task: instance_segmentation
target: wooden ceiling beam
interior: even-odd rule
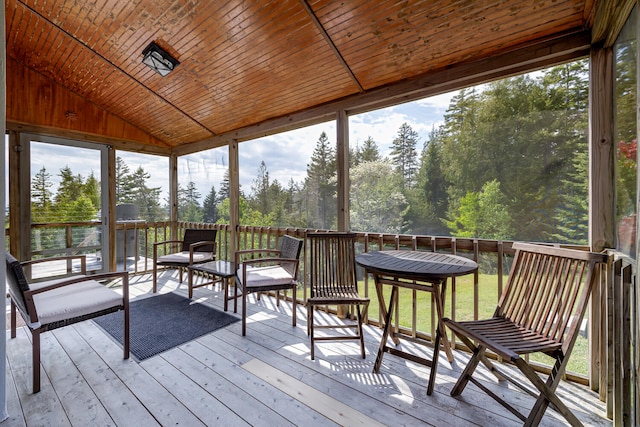
[[[521,73],[532,71],[589,55],[591,35],[589,31],[584,30],[565,34],[551,39],[542,40],[502,52],[491,57],[432,72],[420,77],[369,91],[302,111],[269,120],[199,141],[177,147],[172,152],[177,155],[184,155],[208,149],[227,145],[231,140],[246,141],[335,119],[337,112],[343,110],[351,114],[357,114],[432,96]]]
[[[615,42],[637,1],[635,0],[608,0],[599,2],[593,19],[592,40],[593,44],[603,43],[604,47],[611,47]]]
[[[300,0],[301,4],[311,19],[314,24],[325,40],[331,49],[350,77],[358,88],[359,92],[364,92],[364,89],[353,72],[340,52],[331,38],[326,31],[322,24],[317,17],[309,5],[306,0]]]

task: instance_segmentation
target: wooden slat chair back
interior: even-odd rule
[[[183,283],[183,272],[189,265],[216,260],[216,241],[217,230],[213,229],[186,229],[182,240],[167,240],[154,243],[153,248],[153,255],[154,259],[153,268],[153,293],[157,292],[157,272],[158,266],[177,268],[179,272],[179,282]],[[174,248],[179,248],[178,252],[173,252],[159,256],[158,249],[160,246]]]
[[[506,285],[492,319],[458,322],[444,318],[444,323],[472,350],[474,354],[452,390],[451,396],[459,396],[469,381],[475,384],[517,416],[528,425],[538,425],[549,403],[573,425],[580,425],[579,421],[556,395],[555,391],[567,366],[568,359],[579,332],[591,291],[597,278],[598,264],[606,262],[606,255],[584,251],[520,243],[514,243],[516,252]],[[472,376],[480,361],[501,380],[507,380],[536,397],[536,401],[528,417],[522,414]],[[535,388],[527,387],[497,369],[484,354],[487,349],[516,365]],[[522,356],[540,351],[555,359],[551,374],[545,383]],[[435,344],[439,344],[438,336]]]
[[[365,311],[369,303],[369,298],[362,297],[358,294],[356,273],[355,250],[355,241],[356,235],[352,233],[307,233],[307,242],[309,248],[310,296],[307,301],[308,327],[307,331],[311,341],[311,359],[314,359],[315,341],[360,340],[361,358],[365,358],[364,339],[362,329],[362,320],[361,305]],[[314,306],[356,305],[357,321],[356,325],[347,323],[316,325],[314,321]],[[341,335],[316,336],[315,329],[344,329],[346,328],[355,329],[354,333]]]
[[[300,255],[304,241],[287,235],[281,237],[279,249],[250,249],[237,251],[234,258],[236,267],[235,286],[241,290],[241,294],[230,298],[242,298],[242,336],[246,335],[246,324],[247,312],[246,297],[251,293],[275,291],[277,304],[279,307],[280,291],[292,290],[292,326],[296,326],[297,312],[297,278]]]
[[[128,272],[114,272],[87,276],[83,274],[29,283],[24,273],[23,265],[82,258],[82,273],[86,272],[86,261],[83,255],[67,256],[19,262],[10,253],[6,251],[6,275],[11,304],[11,338],[15,338],[17,325],[16,311],[20,314],[32,335],[33,394],[40,391],[40,337],[41,333],[121,310],[124,316],[123,346],[125,359],[129,358],[129,309]],[[123,292],[119,293],[98,282],[107,279],[111,280],[116,279],[121,280]]]

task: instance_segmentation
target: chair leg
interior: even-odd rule
[[[11,317],[10,321],[11,325],[11,338],[15,338],[16,336],[16,327],[17,323],[16,312],[16,307],[12,299],[11,302]]]
[[[38,330],[32,330],[32,358],[33,380],[33,394],[40,392],[40,333]]]
[[[155,293],[157,292],[157,261],[158,257],[157,250],[157,245],[153,244],[153,285],[152,292]]]
[[[450,393],[452,397],[458,396],[462,393],[475,369],[480,361],[485,349],[483,346],[478,346],[473,349],[473,355],[454,386]]]
[[[154,259],[153,272],[153,285],[152,292],[155,293],[157,292],[157,265]]]
[[[247,295],[246,288],[245,289],[243,285],[242,300],[242,336],[246,336],[246,314],[247,306],[246,299]]]
[[[296,327],[297,319],[297,291],[296,286],[294,286],[292,292],[292,326]]]
[[[308,315],[308,335],[310,336],[311,356],[311,360],[314,360],[315,353],[314,352],[314,335],[313,314],[313,305],[307,305]]]
[[[540,422],[549,404],[557,411],[573,426],[582,426],[582,424],[566,405],[561,401],[555,393],[555,391],[561,378],[561,372],[564,372],[564,368],[566,364],[559,360],[557,360],[551,375],[548,378],[545,384],[542,380],[529,364],[522,359],[517,359],[515,363],[522,373],[527,377],[540,393],[527,419],[524,424],[526,426],[537,426]]]
[[[128,359],[130,356],[130,320],[128,302],[123,310],[124,322],[123,348],[124,354],[124,359]]]
[[[364,342],[364,339],[362,323],[362,317],[360,307],[360,305],[356,305],[357,315],[358,329],[358,333],[360,341],[361,352],[361,356],[364,360],[366,357]]]

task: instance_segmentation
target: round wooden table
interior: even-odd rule
[[[367,252],[356,256],[356,262],[364,268],[369,273],[373,275],[381,313],[384,319],[384,327],[380,345],[373,371],[378,372],[385,352],[431,367],[427,395],[432,393],[434,382],[433,367],[437,362],[438,348],[434,348],[434,357],[430,360],[421,358],[396,348],[387,346],[387,340],[390,334],[392,339],[397,346],[399,342],[398,336],[392,332],[391,319],[398,302],[398,287],[431,292],[434,298],[437,315],[437,327],[442,338],[443,346],[449,362],[453,362],[453,356],[442,319],[444,315],[444,304],[447,279],[472,273],[477,270],[478,264],[472,260],[459,256],[434,252],[402,250]],[[392,289],[388,309],[385,305],[382,289],[383,284],[391,285]]]

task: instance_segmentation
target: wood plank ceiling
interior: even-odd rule
[[[8,65],[7,87],[22,88],[16,96],[25,96],[25,85],[33,86],[43,79],[87,103],[148,137],[138,137],[135,132],[125,132],[120,137],[168,149],[204,141],[273,119],[421,76],[459,64],[485,58],[526,43],[589,28],[597,0],[374,0],[266,0],[244,1],[150,0],[5,0]],[[20,110],[18,99],[9,97],[7,121],[71,130],[86,122],[77,118],[84,110],[57,109],[43,100],[41,105],[31,106],[31,114]],[[141,63],[143,49],[154,40],[181,62],[174,71],[164,78]],[[79,129],[74,130],[111,136],[108,129]],[[38,78],[25,79],[29,73],[36,73]]]

